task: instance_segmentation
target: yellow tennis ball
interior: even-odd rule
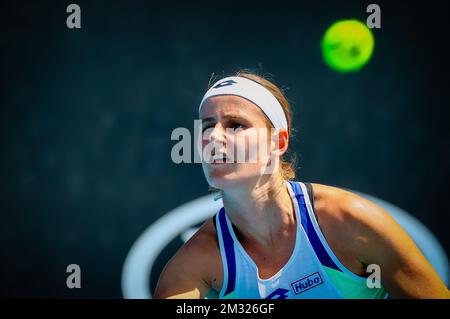
[[[363,67],[371,58],[374,48],[375,41],[371,30],[363,23],[357,20],[343,20],[333,23],[326,31],[321,42],[321,46],[323,57],[327,65],[336,70],[342,72],[352,72],[357,71]]]

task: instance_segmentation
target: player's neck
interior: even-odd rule
[[[226,212],[230,220],[239,231],[244,240],[255,240],[263,244],[272,244],[280,239],[280,235],[287,235],[287,231],[295,224],[295,217],[290,196],[286,188],[285,182],[283,178],[275,173],[270,179],[263,184],[247,188],[243,187],[238,189],[228,190],[223,192],[223,201]]]

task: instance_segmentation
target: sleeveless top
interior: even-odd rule
[[[316,298],[387,298],[388,294],[383,286],[377,288],[367,284],[368,279],[355,274],[342,265],[332,251],[325,239],[316,220],[311,201],[313,200],[312,188],[310,184],[291,181],[286,181],[286,186],[291,197],[296,216],[296,232],[295,247],[287,263],[272,277],[265,279],[260,278],[256,264],[247,253],[235,235],[232,225],[223,206],[214,218],[221,255],[224,276],[223,285],[218,297],[223,298],[293,299]],[[274,254],[273,258],[278,257]]]

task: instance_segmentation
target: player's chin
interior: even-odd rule
[[[241,180],[236,172],[232,170],[216,169],[213,166],[211,169],[207,169],[207,178],[209,185],[215,188],[225,190],[223,189],[232,188],[235,186],[239,185]]]
[[[215,188],[224,190],[227,189],[231,189],[237,187],[242,187],[243,185],[256,180],[260,177],[260,168],[255,166],[250,168],[238,164],[232,169],[215,169],[213,166],[210,170],[208,167],[206,170],[207,174],[206,174],[209,185]]]
[[[222,189],[232,181],[233,179],[228,176],[227,172],[226,172],[222,170],[216,169],[214,167],[210,169],[207,169],[207,177],[208,183],[212,186],[216,188]]]

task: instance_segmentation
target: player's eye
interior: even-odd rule
[[[209,124],[207,124],[203,126],[202,129],[202,133],[206,132],[204,131],[206,130],[213,127],[215,125]]]
[[[236,130],[237,129],[244,129],[244,125],[236,122],[234,122],[230,124],[230,127]]]

